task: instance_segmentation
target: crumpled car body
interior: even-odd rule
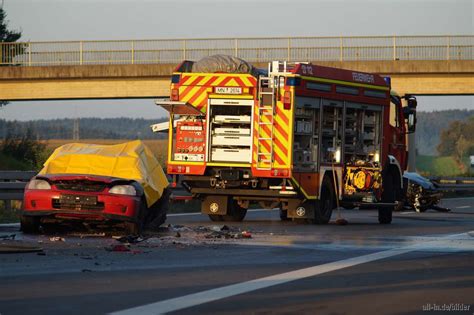
[[[428,179],[416,173],[412,172],[405,172],[403,176],[404,181],[405,195],[405,205],[409,207],[414,209],[418,212],[424,212],[429,209],[432,209],[440,211],[449,211],[449,209],[444,208],[437,206],[443,195],[432,182]]]
[[[43,169],[27,184],[24,195],[21,223],[22,230],[29,232],[37,231],[42,221],[51,220],[80,220],[90,222],[119,222],[124,223],[126,230],[131,234],[138,234],[147,223],[157,226],[163,223],[166,218],[167,206],[169,194],[167,189],[168,181],[161,166],[152,153],[142,142],[138,140],[115,145],[101,145],[77,143],[66,144],[56,149],[45,163]]]

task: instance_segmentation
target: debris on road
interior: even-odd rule
[[[242,237],[245,238],[252,238],[252,236],[250,232],[246,231],[242,231]]]
[[[14,240],[16,236],[16,234],[11,234],[9,235],[0,235],[0,239],[3,240]]]
[[[78,237],[82,238],[97,237],[105,237],[106,235],[105,231],[100,233],[77,233],[70,234],[68,235]]]
[[[206,234],[204,238],[210,239],[217,238],[232,239],[251,238],[251,233],[247,231],[240,231],[240,229],[232,228],[231,228],[226,225],[225,225],[221,227],[217,226],[213,226],[211,229],[211,233]]]
[[[104,248],[108,251],[115,252],[128,252],[130,251],[130,247],[126,245],[120,244],[116,245],[114,245]]]
[[[50,237],[49,240],[52,242],[65,242],[65,238],[61,237],[57,237],[58,236],[54,237]]]
[[[112,238],[122,243],[131,244],[139,243],[145,240],[141,237],[136,235],[127,235],[125,236],[113,236]]]
[[[44,250],[40,247],[39,247],[28,245],[17,243],[10,243],[8,244],[4,243],[0,243],[0,254],[11,253],[26,253],[41,252]]]

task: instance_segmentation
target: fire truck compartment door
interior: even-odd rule
[[[189,103],[176,101],[171,101],[167,99],[160,99],[155,101],[156,105],[158,105],[162,107],[171,114],[182,115],[191,115],[195,116],[202,115],[204,114],[199,110],[190,104]]]
[[[251,150],[249,149],[234,149],[216,148],[212,148],[212,156],[211,160],[214,161],[220,161],[224,162],[228,161],[239,162],[249,162],[251,157]]]
[[[212,138],[212,144],[215,145],[221,145],[226,146],[224,145],[243,146],[251,146],[252,142],[251,140],[252,140],[250,136],[228,135],[214,135]]]

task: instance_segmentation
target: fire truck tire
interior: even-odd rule
[[[210,214],[208,215],[210,219],[210,220],[215,222],[222,221],[223,221],[223,216],[221,215]]]
[[[229,198],[229,201],[227,210],[227,214],[223,216],[223,220],[225,221],[232,222],[240,222],[245,218],[247,211],[247,209],[239,206],[236,200]]]
[[[328,175],[323,180],[322,184],[320,200],[316,202],[314,213],[314,224],[326,224],[330,221],[332,213],[334,207],[335,197],[333,185],[332,180]]]
[[[20,225],[21,231],[25,233],[34,234],[39,232],[40,224],[40,217],[36,216],[28,216],[22,215],[20,221]]]
[[[389,175],[382,181],[384,186],[383,185],[382,202],[391,203],[395,202],[396,198],[397,185],[394,182],[394,178],[391,174],[387,174]],[[392,221],[392,216],[394,207],[382,207],[378,209],[378,220],[380,224],[390,224]]]

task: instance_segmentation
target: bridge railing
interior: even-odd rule
[[[213,54],[225,54],[237,56],[251,62],[266,62],[272,60],[303,61],[376,61],[399,60],[474,60],[474,35],[465,36],[381,36],[359,37],[296,37],[248,38],[167,39],[149,40],[43,42],[0,43],[0,65],[37,66],[68,65],[131,64],[146,64],[177,63],[185,59],[194,60]]]

